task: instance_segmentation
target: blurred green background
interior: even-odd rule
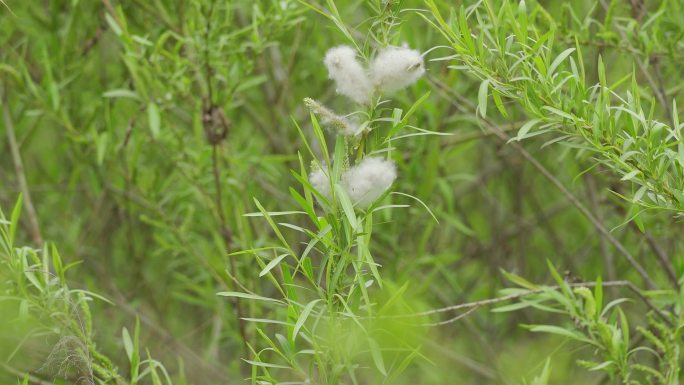
[[[309,117],[301,99],[311,96],[334,108],[346,109],[346,102],[336,96],[321,59],[328,48],[348,42],[331,21],[310,9],[325,3],[269,0],[212,1],[208,0],[7,0],[0,8],[0,88],[3,120],[0,139],[0,205],[7,214],[23,189],[7,130],[12,128],[35,213],[35,223],[25,210],[18,233],[19,243],[39,247],[41,240],[56,242],[65,264],[79,262],[66,273],[71,287],[92,290],[113,302],[91,302],[95,342],[121,369],[128,366],[120,331],[125,326],[131,331],[139,316],[141,345],[164,364],[178,384],[242,383],[241,360],[245,353],[233,304],[215,292],[235,289],[236,283],[265,296],[275,293],[249,254],[227,257],[230,252],[272,244],[275,238],[264,220],[243,216],[254,211],[253,196],[271,211],[289,211],[295,206],[287,187],[297,183],[288,170],[300,168],[297,155],[304,147],[293,120],[312,138]],[[412,205],[377,216],[372,251],[390,288],[408,283],[407,300],[424,309],[493,297],[509,284],[500,271],[511,271],[533,282],[552,284],[545,260],[553,262],[572,281],[622,279],[641,280],[568,200],[515,151],[479,126],[475,112],[479,82],[463,71],[447,69],[448,61],[429,61],[444,56],[438,48],[426,55],[427,75],[414,86],[394,97],[395,106],[406,109],[429,90],[431,94],[411,119],[414,126],[454,135],[413,137],[397,141],[399,177],[393,189],[419,197],[438,218],[438,224],[417,202],[392,196],[388,202]],[[575,369],[574,361],[586,354],[561,339],[520,329],[519,324],[560,322],[551,315],[530,310],[499,314],[483,308],[455,323],[433,328],[421,335],[423,359],[418,359],[396,384],[519,384],[541,371],[547,357],[553,357],[553,384],[596,384],[603,376]],[[543,145],[550,137],[541,136],[524,142],[524,146],[595,213],[649,270],[653,267],[653,240],[681,271],[681,224],[668,213],[646,213],[641,218],[649,225],[647,238],[632,224],[622,225],[630,214],[630,205],[610,191],[628,194],[630,188],[600,166],[582,173],[596,163],[585,152]],[[587,77],[596,79],[596,55],[602,54],[610,82],[633,72],[633,56],[604,42],[613,38],[600,24],[580,23],[569,13],[605,21],[606,11],[593,0],[567,2],[539,2],[558,23],[557,40],[559,51],[582,35]],[[15,321],[21,310],[9,300],[0,307],[0,380],[12,384],[18,370],[53,380],[40,370],[54,342],[49,336],[34,336],[15,354],[16,336],[28,334],[31,323]],[[402,1],[394,40],[422,51],[447,43],[412,9],[425,7],[421,1]],[[340,14],[361,44],[366,44],[376,1],[336,1]],[[682,76],[681,66],[663,59],[662,76],[679,93]],[[508,122],[501,119],[501,128],[514,131],[526,116],[510,105]],[[628,1],[611,2],[611,17],[630,18],[633,10]],[[242,311],[248,317],[267,318],[270,310],[244,301]],[[662,29],[675,28],[679,15],[663,15]],[[446,91],[472,101],[472,105],[450,103]],[[624,306],[637,319],[645,309],[637,302]],[[304,241],[299,232],[284,230],[294,245]],[[257,344],[253,325],[246,323],[246,334]],[[655,12],[659,2],[646,2],[647,11]],[[618,289],[607,292],[615,298],[628,294]],[[653,269],[659,281],[667,278]]]

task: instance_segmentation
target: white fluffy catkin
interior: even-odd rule
[[[362,104],[367,104],[370,99],[372,91],[372,85],[364,68],[359,62],[356,57],[356,52],[353,48],[343,45],[329,49],[325,56],[324,61],[329,73],[329,78],[335,81],[337,92],[348,97],[355,102]]]
[[[372,62],[370,69],[370,75],[373,83],[378,89],[384,93],[391,93],[404,88],[414,83],[425,73],[424,62],[420,52],[406,47],[387,47],[380,51]]]
[[[312,186],[315,189],[324,197],[329,200],[332,194],[330,181],[327,174],[321,168],[317,168],[311,172],[309,176],[309,182]]]
[[[342,185],[356,207],[364,209],[368,207],[389,189],[397,176],[396,168],[393,162],[380,157],[366,157],[359,163],[348,170],[342,175]]]

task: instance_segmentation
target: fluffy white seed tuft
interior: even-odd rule
[[[372,91],[372,85],[365,70],[356,57],[356,52],[353,48],[343,45],[329,49],[325,56],[324,61],[329,73],[329,78],[335,81],[336,89],[338,93],[346,96],[357,103],[364,104],[368,104]]]
[[[424,62],[420,52],[406,47],[388,47],[379,52],[371,64],[370,73],[373,84],[384,93],[391,93],[404,88],[414,83],[425,73]]]
[[[358,164],[346,171],[342,176],[342,185],[351,199],[355,206],[364,209],[368,207],[389,189],[397,176],[396,168],[393,162],[380,157],[366,157]]]
[[[332,194],[330,181],[328,176],[322,168],[317,168],[311,172],[309,176],[309,182],[312,186],[315,189],[324,197],[329,200]]]

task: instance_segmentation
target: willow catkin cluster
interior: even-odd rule
[[[365,209],[370,206],[390,188],[397,176],[396,166],[392,161],[379,157],[365,157],[358,163],[344,172],[341,177],[340,185],[351,200],[355,207]],[[329,200],[332,198],[332,192],[330,180],[325,170],[321,168],[316,168],[309,176],[309,181],[314,189],[315,189],[324,197]]]
[[[392,161],[379,157],[366,157],[359,163],[347,170],[342,176],[342,185],[351,199],[355,206],[364,209],[368,207],[384,194],[391,186],[397,176],[396,167]]]
[[[332,191],[329,177],[326,173],[323,168],[319,167],[311,172],[309,176],[309,181],[313,188],[317,191],[324,197],[327,199],[330,199],[332,195]]]
[[[370,76],[376,88],[385,93],[392,93],[407,87],[415,83],[425,72],[424,64],[422,56],[417,50],[410,49],[406,47],[389,47],[380,51],[371,63],[370,68]]]
[[[367,68],[360,63],[354,48],[343,45],[329,49],[325,55],[324,62],[328,70],[329,78],[335,82],[337,93],[345,96],[358,104],[369,104],[376,95],[389,94],[414,84],[425,72],[423,57],[419,51],[405,47],[387,47],[379,50]],[[342,173],[339,184],[357,208],[367,209],[390,188],[397,176],[396,165],[390,160],[379,157],[365,157]],[[359,126],[345,117],[336,114],[313,99],[308,98],[303,101],[309,109],[320,118],[322,125],[336,133],[347,136],[357,135],[361,130]],[[329,201],[333,194],[331,179],[324,168],[318,167],[311,172],[308,179],[312,187],[323,197]]]
[[[360,104],[368,104],[375,93],[382,94],[392,93],[414,84],[425,72],[423,57],[419,51],[404,46],[400,47],[387,47],[380,50],[370,64],[368,69],[364,68],[357,58],[355,50],[351,47],[343,45],[329,49],[325,56],[324,62],[328,70],[329,76],[335,83],[337,92]]]
[[[330,79],[334,80],[337,92],[360,104],[366,104],[369,102],[372,90],[366,71],[356,57],[356,51],[351,47],[343,45],[329,49],[324,58],[324,63],[327,67]]]

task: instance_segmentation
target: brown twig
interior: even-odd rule
[[[107,28],[107,23],[102,23],[97,29],[94,35],[85,42],[83,46],[81,56],[85,56],[97,45]]]
[[[479,309],[479,306],[474,306],[468,310],[464,313],[458,315],[447,320],[434,323],[429,323],[422,325],[425,326],[442,326],[448,324],[453,323],[461,319],[466,317],[478,309]]]
[[[531,295],[540,294],[549,290],[555,290],[560,289],[560,285],[543,287],[536,289],[504,296],[444,307],[406,315],[397,315],[383,316],[378,318],[409,318],[433,315],[451,311],[473,309],[510,301],[522,298]],[[639,299],[669,325],[673,326],[672,320],[663,312],[658,308],[643,294],[639,288],[629,281],[625,280],[619,281],[607,281],[602,283],[602,287],[626,287],[636,294]],[[581,283],[568,283],[567,285],[574,288],[585,287],[596,287],[596,282],[583,282]],[[465,316],[471,312],[468,312],[460,316]]]
[[[630,222],[629,226],[639,237],[644,237],[649,247],[656,257],[658,262],[660,265],[673,288],[679,290],[681,285],[680,285],[678,277],[671,259],[659,244],[657,240],[649,233],[640,229],[634,222]],[[621,206],[616,205],[615,210],[621,215],[626,215],[627,213],[625,209]]]
[[[121,26],[121,22],[117,13],[115,9],[111,4],[110,0],[102,0],[102,2],[105,7],[111,16],[111,17],[115,19],[117,23]]]
[[[587,193],[591,210],[595,213],[597,219],[603,222],[603,215],[599,207],[598,196],[597,191],[596,182],[593,176],[589,175],[586,180]],[[611,250],[609,248],[605,238],[601,236],[600,241],[600,248],[603,255],[606,272],[608,280],[615,280],[617,276],[615,271],[614,260]]]
[[[656,256],[667,276],[674,288],[680,289],[679,280],[673,266],[672,262],[665,251],[660,246],[655,238],[651,234],[647,233],[643,233],[649,246]]]

